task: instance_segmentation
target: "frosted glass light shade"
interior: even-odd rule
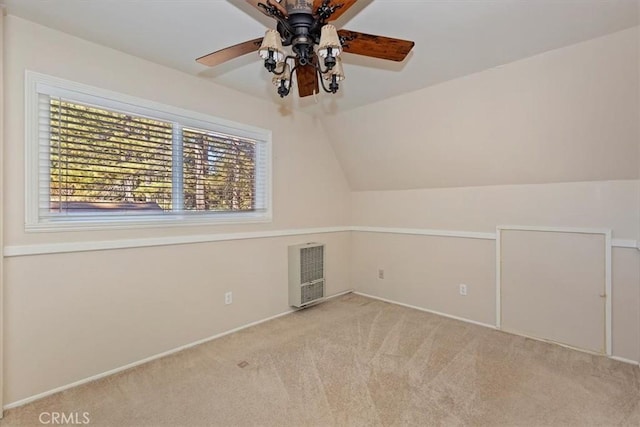
[[[318,48],[318,55],[323,58],[326,58],[329,54],[329,49],[331,49],[331,55],[335,57],[339,56],[342,52],[342,48],[337,32],[336,28],[332,25],[324,25],[321,30],[321,37],[320,42]]]
[[[273,58],[277,62],[282,62],[285,56],[283,47],[280,35],[276,30],[272,29],[266,31],[262,44],[259,50],[259,55],[264,59],[269,59],[269,51],[273,51]]]

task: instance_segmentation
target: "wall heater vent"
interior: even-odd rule
[[[325,272],[324,253],[325,245],[320,243],[308,243],[306,244],[289,246],[289,305],[296,307],[303,307],[321,300],[324,298]]]

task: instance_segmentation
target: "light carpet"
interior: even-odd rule
[[[395,425],[554,426],[640,426],[640,373],[637,367],[608,359],[355,295],[349,294],[321,304],[239,332],[98,381],[69,390],[7,412],[0,426],[40,426],[39,417],[42,412],[87,412],[92,426],[389,426]]]

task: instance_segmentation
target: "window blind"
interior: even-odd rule
[[[41,214],[46,215],[104,213],[163,212],[172,210],[172,124],[134,115],[111,111],[58,98],[50,98],[47,103],[48,115],[44,123],[50,131],[43,134],[41,195],[49,193],[49,197],[41,199]]]
[[[256,142],[234,138],[223,138],[219,135],[194,129],[183,129],[184,189],[184,208],[189,211],[196,210],[251,211],[256,208],[255,186],[256,170]]]
[[[182,217],[223,214],[253,214],[267,211],[268,160],[266,142],[218,131],[204,126],[192,126],[196,121],[177,116],[168,118],[166,113],[158,114],[158,119],[147,111],[142,114],[114,108],[115,102],[104,103],[109,107],[100,106],[100,98],[89,104],[85,95],[81,101],[45,93],[38,93],[38,216],[41,221],[68,221],[103,217],[113,220],[132,217]]]

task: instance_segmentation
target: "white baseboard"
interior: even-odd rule
[[[354,292],[353,289],[348,289],[350,290],[342,291],[340,292],[326,297],[325,296],[324,301],[330,300],[344,295],[349,294]]]
[[[611,356],[610,358],[617,361],[624,363],[640,366],[640,362],[625,358],[616,356]]]
[[[375,296],[357,291],[355,291],[352,293],[359,295],[370,298],[393,304],[437,315],[453,319],[480,326],[485,327],[492,329],[497,329],[495,325],[488,324],[444,313],[428,309],[421,307],[403,303]]]
[[[66,390],[72,388],[101,379],[132,368],[176,353],[211,341],[242,330],[248,328],[261,324],[292,313],[297,311],[295,308],[282,313],[241,326],[188,344],[157,354],[148,357],[114,369],[73,382],[20,400],[2,406],[4,410],[15,408]],[[346,290],[330,296],[326,297],[325,300],[329,300],[352,292],[352,290]]]

